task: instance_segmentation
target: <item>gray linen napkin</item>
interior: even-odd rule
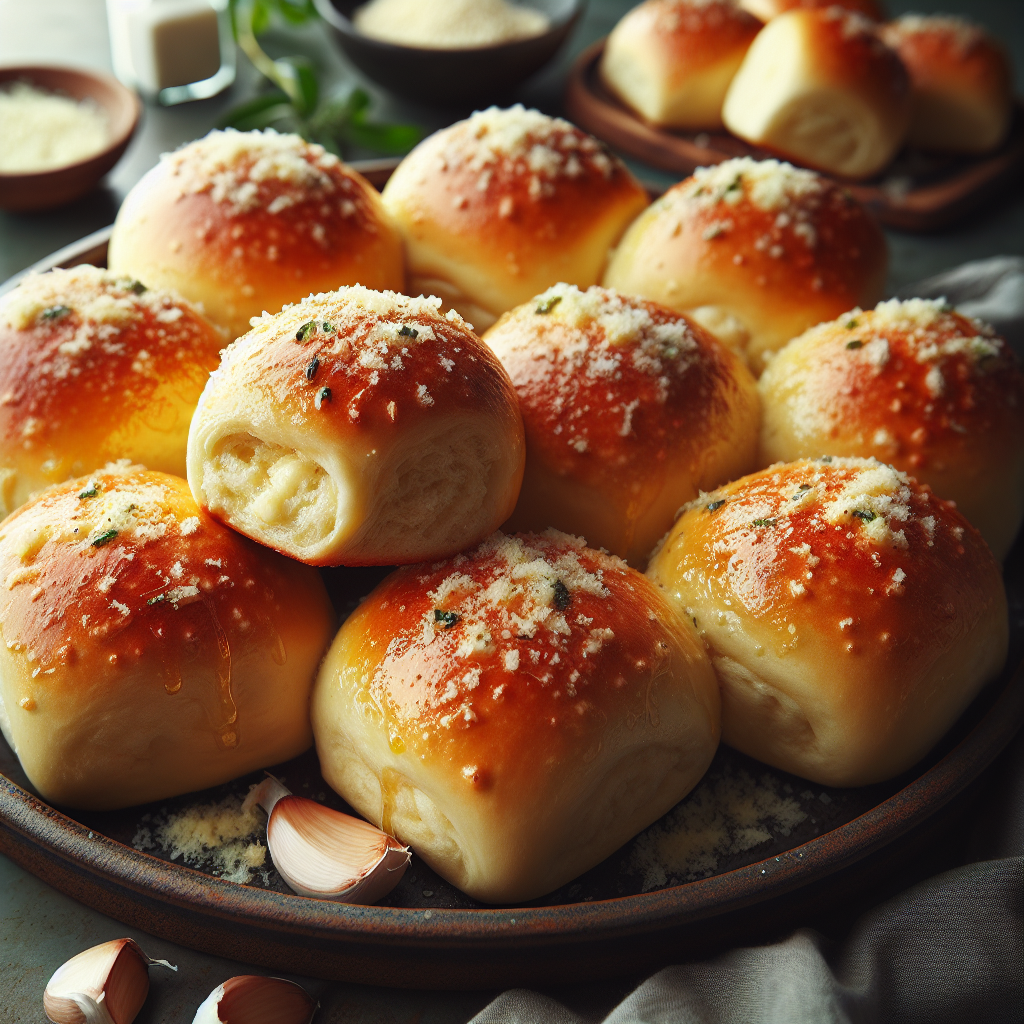
[[[969,850],[974,861],[921,882],[865,913],[839,942],[831,942],[808,927],[775,944],[732,950],[709,961],[669,967],[651,976],[617,1005],[571,1009],[552,997],[527,990],[506,991],[475,1016],[470,1024],[735,1024],[1019,1024],[1024,1018],[1024,734],[1020,734],[1001,758],[978,812]],[[899,297],[945,298],[963,312],[990,322],[1024,358],[1024,257],[1001,256],[969,263],[900,290]]]

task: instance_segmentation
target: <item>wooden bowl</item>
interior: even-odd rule
[[[479,48],[444,49],[412,47],[388,43],[359,33],[350,16],[365,0],[314,0],[315,5],[342,51],[365,74],[389,90],[416,101],[446,106],[463,106],[483,103],[503,96],[552,59],[582,14],[585,0],[525,0],[523,5],[546,13],[551,21],[548,31],[537,36]]]
[[[137,96],[112,77],[101,73],[60,67],[38,66],[0,67],[0,87],[9,82],[22,81],[46,91],[60,93],[78,101],[91,99],[107,114],[110,132],[108,144],[102,151],[86,159],[51,170],[11,174],[0,173],[0,208],[13,211],[42,210],[62,205],[88,192],[118,162],[135,131],[141,114],[141,104]]]

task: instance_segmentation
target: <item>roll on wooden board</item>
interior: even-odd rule
[[[435,294],[482,332],[502,314],[561,280],[583,287],[598,283],[611,248],[648,201],[647,193],[625,166],[595,139],[565,121],[517,105],[509,109],[489,108],[430,136],[407,156],[384,187],[383,200],[405,237],[409,293]]]
[[[997,676],[1006,658],[1008,639],[1007,603],[1000,568],[978,531],[948,503],[903,474],[874,460],[826,458],[776,465],[701,496],[685,510],[647,570],[695,624],[711,655],[722,689],[724,742],[768,764],[826,785],[859,786],[882,781],[912,767],[939,740],[985,684]]]
[[[694,630],[676,614],[658,588],[617,559],[585,547],[582,541],[551,530],[541,535],[494,535],[474,550],[439,564],[407,567],[386,578],[343,625],[319,673],[311,709],[323,777],[359,812],[413,847],[414,853],[460,889],[485,902],[514,902],[543,895],[596,864],[678,802],[704,774],[718,745],[719,695],[713,672]]]
[[[87,265],[30,276],[0,299],[0,520],[43,487],[101,467],[111,460],[124,458],[184,477],[186,444],[191,417],[210,371],[217,367],[225,338],[193,305],[164,290],[147,290],[139,281]]]
[[[643,296],[689,316],[744,355],[755,374],[759,374],[772,353],[812,325],[832,318],[856,305],[874,305],[883,295],[887,263],[886,240],[872,216],[841,188],[816,173],[775,161],[740,158],[697,170],[691,177],[672,187],[632,224],[611,259],[602,283],[623,293]]]
[[[196,506],[183,479],[134,467],[115,466],[52,488],[18,510],[0,525],[0,608],[0,728],[35,788],[50,803],[98,811],[124,807],[210,787],[300,754],[312,741],[308,710],[313,678],[333,628],[333,611],[317,572],[252,543],[210,518]]]
[[[722,128],[721,108],[730,83],[754,37],[762,27],[757,18],[742,10],[733,0],[648,0],[628,12],[616,25],[606,42],[600,65],[601,79],[608,89],[650,123],[663,127],[697,130]]]
[[[267,131],[240,132],[229,129],[214,132],[165,156],[130,190],[117,216],[108,247],[111,270],[139,278],[149,286],[170,288],[202,306],[209,317],[236,338],[248,331],[251,317],[273,312],[310,294],[357,283],[369,288],[403,290],[404,272],[401,238],[384,209],[377,191],[360,175],[318,145],[308,143],[298,136]]]
[[[449,556],[493,532],[514,509],[525,459],[522,421],[514,389],[499,361],[453,310],[442,316],[439,301],[353,287],[314,296],[258,321],[249,333],[231,345],[202,395],[188,440],[188,479],[196,500],[214,516],[262,543],[314,565],[397,564]]]
[[[825,455],[872,457],[891,464],[932,488],[939,497],[955,501],[959,511],[977,527],[999,561],[1007,555],[1024,516],[1024,375],[1011,349],[989,326],[959,314],[938,300],[911,299],[903,302],[893,299],[865,312],[856,308],[833,321],[813,328],[779,351],[758,383],[763,406],[759,465]]]
[[[703,491],[753,469],[760,409],[754,381],[739,356],[684,317],[654,303],[594,286],[585,291],[561,283],[501,318],[483,338],[503,362],[516,388],[526,431],[527,456],[523,487],[506,529],[536,531],[551,527],[583,536],[592,546],[605,548],[643,570],[657,541],[670,527],[679,508]]]

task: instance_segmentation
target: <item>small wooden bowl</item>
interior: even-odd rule
[[[389,90],[413,100],[445,106],[461,106],[481,103],[500,98],[552,59],[578,20],[585,5],[583,0],[530,0],[522,5],[546,13],[551,21],[548,31],[536,36],[479,48],[442,49],[413,47],[388,43],[358,32],[351,19],[352,13],[367,0],[314,0],[315,5],[342,51],[365,74]]]
[[[109,142],[102,151],[86,159],[51,170],[10,174],[0,173],[0,208],[13,211],[42,210],[62,205],[88,192],[121,158],[137,126],[141,113],[141,104],[137,96],[112,77],[96,72],[49,66],[15,66],[0,68],[0,85],[20,80],[46,91],[63,94],[77,101],[91,99],[106,113],[109,125]]]

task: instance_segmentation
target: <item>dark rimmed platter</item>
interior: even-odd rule
[[[1005,570],[1011,613],[1011,652],[1004,674],[988,686],[933,752],[906,775],[877,786],[846,790],[818,786],[759,764],[723,746],[702,784],[668,815],[599,866],[548,896],[522,907],[487,907],[467,898],[416,860],[398,887],[379,907],[356,907],[300,897],[288,892],[273,868],[244,885],[214,876],[210,863],[188,868],[160,853],[137,848],[142,830],[179,809],[240,797],[259,773],[211,790],[144,807],[104,813],[62,812],[36,797],[10,749],[0,739],[0,851],[56,888],[119,921],[189,947],[277,970],[396,987],[448,989],[573,982],[626,975],[774,934],[800,914],[873,886],[932,842],[970,797],[972,787],[1024,721],[1024,543],[1018,541]],[[786,817],[765,809],[753,824],[761,839],[669,866],[654,878],[644,857],[665,836],[736,781],[788,808]],[[272,769],[295,790],[344,810],[346,805],[322,782],[314,752]],[[382,577],[382,570],[324,570],[327,586],[342,616]],[[108,229],[69,247],[32,269],[105,262]],[[738,823],[727,819],[715,825],[729,833]]]
[[[1024,107],[1017,103],[1011,132],[996,152],[978,157],[944,156],[905,150],[876,178],[863,182],[840,181],[843,186],[885,225],[911,231],[932,231],[952,224],[976,208],[1019,186],[1024,160]],[[586,49],[572,65],[565,91],[566,114],[573,122],[609,144],[656,167],[686,177],[697,167],[712,165],[734,157],[751,156],[758,160],[778,155],[749,144],[724,130],[695,133],[662,129],[643,120],[611,94],[601,82],[597,67],[606,41],[600,40]]]

